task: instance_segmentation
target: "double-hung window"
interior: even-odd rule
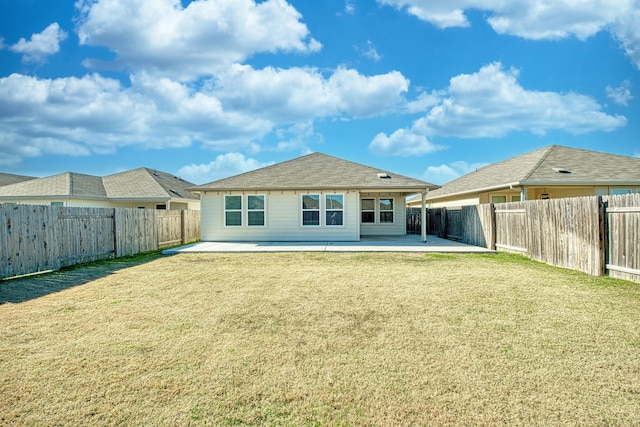
[[[325,226],[343,226],[343,212],[344,208],[343,199],[343,195],[339,194],[333,194],[325,196]]]
[[[391,198],[380,198],[379,201],[379,207],[380,223],[394,223],[394,208],[393,204],[394,200]]]
[[[302,226],[320,226],[320,194],[309,194],[302,196]]]
[[[361,199],[361,223],[375,223],[375,199]]]
[[[265,195],[248,195],[247,198],[248,226],[265,226]]]
[[[506,203],[507,201],[507,196],[505,195],[500,195],[496,196],[491,196],[491,203],[495,203],[493,204],[500,203]]]
[[[225,205],[225,226],[242,226],[242,195],[225,195],[224,203]]]

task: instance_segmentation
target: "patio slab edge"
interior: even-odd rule
[[[373,240],[369,239],[352,242],[320,241],[308,242],[201,242],[165,250],[161,253],[168,255],[187,253],[228,253],[243,252],[247,253],[256,252],[387,252],[446,253],[495,253],[495,251],[485,248],[429,236],[426,243],[419,240],[397,239]]]

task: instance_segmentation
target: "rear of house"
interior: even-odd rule
[[[190,189],[201,196],[201,241],[359,241],[361,236],[406,234],[406,196],[413,194],[425,194],[430,188],[437,188],[433,184],[318,153],[313,154],[200,186]]]

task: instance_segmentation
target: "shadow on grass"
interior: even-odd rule
[[[109,275],[120,270],[153,261],[163,256],[160,251],[151,252],[115,259],[95,262],[64,268],[58,271],[37,275],[0,281],[0,305],[7,303],[20,303],[77,286],[79,286]]]

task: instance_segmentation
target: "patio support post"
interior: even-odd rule
[[[426,197],[428,190],[427,188],[425,192],[424,190],[421,194],[422,203],[421,204],[421,234],[422,242],[426,243],[427,239],[427,235],[426,228],[427,230],[426,217]]]

